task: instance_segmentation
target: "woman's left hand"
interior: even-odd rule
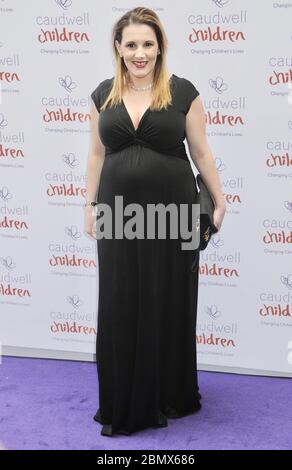
[[[217,227],[218,231],[222,228],[221,227],[226,211],[226,204],[215,207],[215,208],[213,216],[213,221],[215,226]]]

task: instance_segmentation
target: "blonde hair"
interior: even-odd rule
[[[119,54],[115,46],[116,39],[121,45],[123,29],[127,26],[133,24],[145,24],[153,28],[157,40],[160,53],[157,57],[154,73],[153,86],[152,91],[153,97],[150,110],[160,110],[166,107],[172,103],[169,75],[166,64],[167,38],[163,27],[158,16],[153,10],[142,7],[137,7],[124,14],[115,24],[112,33],[112,42],[116,65],[116,72],[113,80],[113,84],[110,92],[106,100],[100,109],[103,110],[108,106],[114,106],[122,102],[122,96],[124,89],[124,81],[126,76],[127,68]]]

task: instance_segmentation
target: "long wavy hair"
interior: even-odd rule
[[[115,24],[112,31],[112,44],[115,60],[116,70],[111,90],[107,98],[101,107],[101,111],[108,107],[114,106],[122,103],[122,95],[124,90],[126,77],[127,68],[124,62],[120,56],[115,46],[116,39],[121,45],[123,29],[127,26],[133,24],[145,24],[153,28],[157,40],[160,53],[157,57],[154,74],[152,93],[152,101],[150,109],[159,111],[172,103],[172,97],[170,87],[169,73],[166,64],[166,55],[168,43],[164,29],[157,14],[153,10],[142,7],[137,7],[124,14]]]

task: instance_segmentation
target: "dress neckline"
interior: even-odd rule
[[[137,128],[135,128],[133,121],[130,115],[123,99],[122,97],[122,106],[123,106],[129,120],[132,128],[135,134],[136,133],[138,132],[143,120],[145,117],[150,111],[150,106],[147,107],[140,120],[138,124]],[[169,78],[169,82],[173,79],[174,75],[173,73]]]

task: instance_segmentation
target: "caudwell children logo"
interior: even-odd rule
[[[89,12],[84,12],[77,16],[68,14],[72,4],[72,0],[55,0],[55,4],[59,9],[60,13],[58,12],[54,15],[40,16],[42,15],[37,16],[35,20],[36,24],[40,28],[37,34],[37,41],[42,44],[58,43],[77,44],[88,44],[90,41],[90,37],[88,29],[90,23]]]
[[[1,231],[0,233],[4,233],[4,230],[9,230],[13,229],[17,233],[19,233],[23,238],[23,231],[29,229],[27,221],[24,220],[24,216],[28,216],[28,207],[25,205],[19,206],[13,205],[13,195],[10,191],[8,187],[4,186],[0,188],[0,225]]]
[[[2,297],[2,304],[5,299],[10,302],[13,300],[14,302],[23,298],[31,297],[31,274],[29,273],[17,272],[17,263],[11,256],[7,255],[6,257],[0,257],[0,266],[1,270],[0,275],[0,297]]]
[[[196,341],[198,345],[202,345],[218,346],[223,349],[227,348],[231,349],[236,348],[236,338],[238,331],[237,321],[229,322],[224,321],[223,313],[216,304],[204,305],[204,312],[205,314],[201,322],[197,322],[197,328]]]
[[[224,282],[228,285],[227,279],[235,283],[235,280],[240,278],[241,251],[235,251],[231,253],[222,252],[222,247],[224,246],[224,242],[220,233],[214,233],[211,238],[208,249],[201,255],[200,259],[199,272],[203,281],[203,276],[207,276],[209,280],[209,284],[212,284],[212,281],[217,282]],[[214,250],[211,250],[213,246]]]
[[[67,296],[65,300],[69,306],[69,309],[65,308],[59,308],[55,311],[50,311],[50,331],[54,334],[64,333],[71,334],[71,333],[78,334],[82,334],[91,337],[96,337],[96,328],[92,325],[95,321],[95,315],[90,312],[82,311],[80,307],[84,307],[84,303],[77,293],[71,296]]]
[[[83,97],[73,96],[73,91],[77,89],[77,85],[69,74],[63,77],[59,77],[57,81],[58,85],[62,90],[62,95],[52,93],[51,95],[42,97],[41,101],[45,109],[43,116],[43,120],[45,123],[56,122],[66,122],[75,123],[73,122],[84,123],[90,121],[90,114],[88,111],[88,99]],[[81,109],[85,109],[85,112]]]
[[[210,99],[204,100],[204,105],[206,112],[206,122],[210,125],[226,125],[232,127],[236,125],[244,126],[244,122],[243,111],[245,110],[246,104],[245,96],[232,96],[234,97],[225,96],[230,87],[223,78],[222,76],[218,75],[218,76],[210,78],[208,83],[212,93]],[[214,93],[217,95],[214,98]]]
[[[67,153],[60,157],[65,165],[65,171],[46,171],[44,177],[47,185],[45,190],[49,200],[49,204],[70,205],[72,201],[76,201],[76,198],[82,198],[82,202],[79,203],[82,204],[86,196],[86,175],[83,173],[78,174],[76,171],[80,164],[79,160],[74,153]]]
[[[0,65],[0,85],[4,84],[6,85],[17,82],[21,82],[21,77],[19,71],[15,71],[20,65],[20,59],[18,53],[9,53],[5,52],[4,42],[2,43],[0,45],[1,50]],[[0,105],[1,103],[1,92],[0,94]]]
[[[224,43],[224,45],[240,43],[241,45],[246,39],[246,33],[243,27],[247,22],[247,11],[243,10],[236,12],[224,9],[229,2],[225,0],[212,0],[212,5],[219,8],[217,12],[213,13],[189,14],[188,21],[192,28],[191,32],[189,33],[188,40],[190,44],[195,44],[206,43],[214,47],[220,44]],[[209,12],[212,8],[208,8]],[[212,52],[217,52],[213,50]]]
[[[283,170],[289,169],[291,171],[292,165],[292,142],[288,141],[287,142],[282,139],[272,141],[267,141],[266,146],[265,163],[266,167],[272,170],[278,169]],[[275,174],[271,172],[267,176],[272,176]],[[290,173],[282,173],[289,176],[289,174]],[[292,120],[291,122],[291,130],[292,128]],[[291,172],[290,175],[292,176]]]
[[[10,161],[20,159],[25,157],[25,154],[23,150],[19,145],[24,143],[24,133],[20,132],[17,134],[11,134],[7,132],[8,126],[8,121],[2,112],[0,114],[0,159],[8,160]]]
[[[221,183],[223,191],[223,195],[226,201],[228,208],[228,214],[238,214],[240,211],[240,205],[242,204],[242,200],[241,191],[243,190],[244,184],[243,175],[225,176],[224,178],[224,173],[227,169],[227,165],[223,162],[221,158],[217,157],[214,160],[217,170],[220,175]]]
[[[292,57],[282,56],[278,57],[270,57],[269,60],[270,71],[268,77],[268,83],[271,87],[271,93],[273,93],[274,88],[280,85],[292,83]]]
[[[261,305],[259,309],[259,315],[266,320],[263,324],[272,324],[267,322],[273,320],[273,322],[277,321],[276,325],[281,326],[286,326],[287,321],[291,322],[291,318],[292,292],[292,273],[282,274],[280,277],[281,287],[282,287],[281,291],[273,292],[262,292],[260,295]],[[285,319],[286,323],[280,323],[280,321]]]
[[[95,258],[94,247],[90,247],[86,244],[82,244],[83,235],[76,225],[73,225],[64,227],[64,233],[70,241],[65,240],[59,241],[53,241],[49,243],[49,266],[56,268],[61,268],[70,269],[83,268],[87,270],[91,268],[96,268],[96,262]]]
[[[286,211],[287,217],[282,219],[276,218],[273,219],[269,218],[263,220],[263,226],[265,230],[262,239],[265,245],[282,246],[292,246],[292,200],[283,200],[282,206]]]

